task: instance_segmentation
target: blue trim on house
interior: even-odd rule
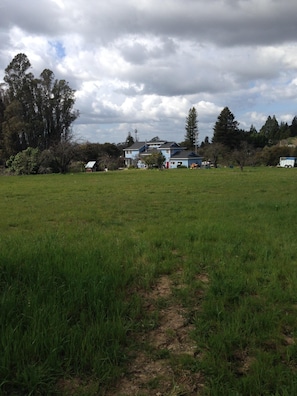
[[[124,149],[125,159],[125,163],[126,167],[133,166],[140,168],[144,168],[143,163],[141,160],[141,155],[148,155],[152,152],[157,150],[162,153],[165,158],[164,165],[165,168],[176,168],[182,166],[189,167],[193,164],[197,164],[197,166],[201,166],[202,158],[193,152],[182,147],[175,142],[169,142],[161,140],[163,141],[145,142],[136,142],[128,148]]]

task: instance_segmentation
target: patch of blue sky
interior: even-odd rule
[[[251,89],[256,88],[258,84],[258,82],[254,80],[250,80],[249,82],[248,80],[248,88]]]
[[[268,117],[270,114],[271,118],[274,114],[279,122],[284,120],[288,121],[288,122],[292,120],[295,114],[297,113],[296,108],[296,103],[289,101],[284,101],[278,100],[280,101],[274,100],[276,101],[270,101],[259,103],[257,106],[257,112],[265,115]]]
[[[61,59],[65,57],[66,53],[65,48],[62,43],[61,41],[50,41],[49,43],[50,45],[54,50],[58,59]]]

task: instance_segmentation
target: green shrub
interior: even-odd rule
[[[6,164],[9,169],[14,173],[19,175],[23,175],[36,174],[38,171],[40,163],[40,154],[38,149],[29,147],[21,152],[20,152],[14,156],[10,157]]]

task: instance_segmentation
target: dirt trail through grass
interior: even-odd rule
[[[185,369],[185,362],[189,359],[193,359],[195,355],[195,345],[190,336],[193,326],[187,318],[186,311],[172,294],[173,282],[169,276],[163,275],[158,281],[153,289],[145,295],[146,304],[145,308],[150,312],[158,311],[158,316],[157,325],[151,331],[144,333],[139,341],[140,347],[129,365],[127,373],[118,383],[116,388],[108,392],[108,396],[115,395],[119,396],[134,395],[149,396],[153,395],[158,396],[197,395],[203,386],[203,379],[201,374]],[[182,284],[174,287],[183,287]]]

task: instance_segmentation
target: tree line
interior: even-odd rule
[[[0,166],[5,167],[11,172],[18,174],[28,174],[57,172],[64,173],[70,170],[82,170],[86,162],[96,159],[99,169],[117,169],[124,165],[123,148],[131,143],[128,135],[127,140],[123,145],[117,145],[110,143],[99,144],[86,142],[79,144],[73,139],[72,124],[79,116],[79,111],[74,109],[75,103],[75,92],[66,80],[58,80],[50,69],[43,70],[39,77],[35,77],[31,71],[31,64],[26,54],[20,53],[14,57],[5,70],[4,83],[0,85]]]
[[[123,144],[116,145],[111,143],[100,144],[87,142],[79,144],[74,141],[72,131],[72,124],[79,116],[79,111],[74,109],[75,103],[75,92],[66,80],[58,80],[51,70],[45,68],[37,79],[31,71],[31,63],[25,54],[20,53],[14,57],[5,70],[4,83],[0,85],[0,165],[16,173],[40,173],[59,172],[64,173],[71,169],[81,170],[84,163],[96,159],[99,169],[115,169],[124,166],[123,149],[133,144],[134,140],[130,132]],[[198,114],[196,108],[192,106],[189,110],[185,125],[185,138],[181,145],[192,150],[212,162],[217,167],[219,162],[225,164],[237,164],[242,168],[245,164],[266,165],[276,165],[280,156],[292,155],[297,157],[297,150],[292,146],[278,144],[283,140],[297,137],[297,116],[294,117],[290,125],[284,122],[278,123],[275,116],[269,116],[258,132],[252,124],[249,131],[241,129],[232,112],[226,107],[222,110],[213,127],[213,136],[211,142],[207,136],[202,143],[198,145],[199,130],[198,125]]]
[[[217,167],[220,160],[224,165],[238,164],[242,169],[244,165],[277,165],[280,156],[297,156],[297,151],[296,144],[289,143],[297,136],[297,116],[293,117],[291,124],[283,122],[279,123],[274,115],[272,117],[269,115],[266,121],[258,132],[252,124],[248,131],[241,129],[233,114],[228,107],[224,108],[219,115],[213,127],[213,136],[210,143],[208,136],[198,147],[198,115],[195,106],[189,110],[186,120],[185,131],[185,140],[180,144],[184,144],[187,148],[195,150],[199,147],[199,153],[213,162],[214,166]]]
[[[10,63],[5,70],[4,83],[1,87],[0,106],[1,127],[0,132],[0,138],[2,150],[2,155],[13,155],[29,147],[45,150],[50,148],[58,143],[62,140],[66,141],[71,139],[71,126],[78,116],[79,112],[73,109],[75,101],[75,92],[65,80],[60,80],[56,79],[53,72],[48,69],[44,70],[37,79],[30,70],[31,63],[25,54],[18,54]]]

